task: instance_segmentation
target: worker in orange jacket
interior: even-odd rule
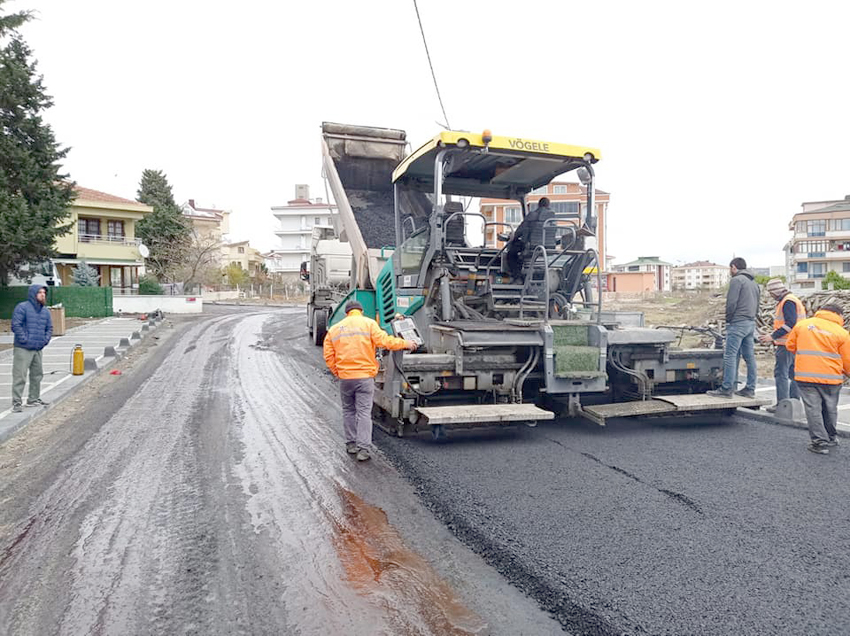
[[[789,334],[785,345],[789,352],[795,354],[795,378],[805,410],[811,439],[808,449],[818,454],[827,454],[829,447],[837,446],[837,410],[840,389],[846,377],[850,375],[850,335],[843,327],[843,308],[837,303],[830,301],[815,313],[814,317],[798,322]]]
[[[374,389],[374,378],[379,368],[376,356],[376,348],[395,350],[416,350],[417,344],[389,335],[380,328],[376,321],[363,315],[363,308],[360,302],[353,300],[345,305],[346,317],[328,330],[323,345],[324,359],[331,372],[340,379],[340,391],[343,414],[343,421],[347,452],[356,456],[359,461],[369,460],[372,435],[372,408]]]

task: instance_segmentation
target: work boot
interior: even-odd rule
[[[369,452],[366,448],[359,448],[357,452],[356,459],[360,462],[370,460],[371,456]]]
[[[718,389],[706,391],[706,395],[713,396],[713,397],[732,398],[733,394],[732,390],[723,390],[722,388],[718,388]]]
[[[16,403],[12,405],[12,412],[17,413],[19,413],[23,411],[23,409],[22,404],[18,403]]]
[[[349,454],[357,454],[358,450],[356,442],[346,442],[346,452]]]
[[[755,391],[752,389],[745,388],[735,392],[735,395],[742,397],[751,398],[755,398]]]
[[[826,444],[826,446],[831,447],[835,447],[839,446],[839,440],[837,436],[836,437],[830,438],[830,439]]]
[[[26,405],[27,407],[46,406],[50,404],[44,401],[39,398],[38,398],[34,400],[28,400]]]
[[[776,413],[777,407],[777,405],[773,405],[765,407],[765,411],[772,414]]]
[[[807,445],[807,449],[812,452],[818,454],[828,454],[829,452],[827,447],[828,443],[817,441],[812,441]]]

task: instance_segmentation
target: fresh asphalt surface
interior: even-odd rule
[[[805,430],[746,421],[615,422],[604,428],[571,419],[532,428],[450,432],[448,442],[374,435],[380,452],[372,462],[356,465],[344,454],[336,386],[305,333],[303,310],[245,310],[188,323],[140,368],[123,376],[97,407],[69,419],[48,436],[37,421],[0,449],[0,622],[14,634],[77,633],[520,634],[660,634],[844,634],[850,624],[850,509],[844,498],[850,445],[824,457],[805,451]],[[33,438],[45,448],[27,448]]]
[[[433,443],[429,437],[398,439],[376,431],[375,443],[416,487],[421,498],[454,533],[517,586],[553,613],[569,632],[587,634],[760,634],[837,634],[850,632],[850,506],[844,497],[850,446],[823,457],[806,451],[807,433],[801,429],[711,416],[675,421],[617,420],[604,428],[582,421],[566,420],[530,428],[450,432],[447,443]],[[278,338],[294,337],[304,328],[297,315],[294,324],[283,322]],[[317,368],[321,368],[320,350],[311,351]]]

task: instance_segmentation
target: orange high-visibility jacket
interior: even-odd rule
[[[388,335],[379,326],[376,321],[363,315],[360,310],[352,310],[337,324],[330,328],[325,337],[323,348],[325,362],[332,372],[341,379],[360,379],[374,377],[379,368],[375,353],[376,348],[395,350],[405,349],[408,344],[404,339]]]
[[[787,293],[779,302],[776,307],[775,315],[773,325],[774,334],[779,331],[784,332],[783,335],[773,340],[774,344],[779,345],[785,345],[787,341],[787,334],[791,331],[793,327],[786,324],[783,310],[786,303],[791,302],[796,306],[797,318],[798,322],[804,319],[806,314],[805,309],[802,303],[796,296],[791,293]]]
[[[795,381],[802,382],[824,384],[842,384],[846,375],[850,375],[850,335],[843,327],[843,318],[834,312],[821,310],[816,312],[815,316],[797,323],[787,338],[786,347],[789,352],[796,353],[795,364]]]

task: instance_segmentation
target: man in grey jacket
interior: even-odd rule
[[[730,263],[731,278],[726,301],[726,337],[724,355],[723,381],[719,389],[707,391],[708,395],[730,398],[735,394],[745,397],[755,397],[755,386],[757,377],[754,344],[756,324],[756,316],[759,305],[760,290],[752,274],[746,270],[746,261],[741,257],[733,259]],[[737,383],[739,357],[743,357],[747,367],[747,379],[745,387],[739,391],[735,391]]]

